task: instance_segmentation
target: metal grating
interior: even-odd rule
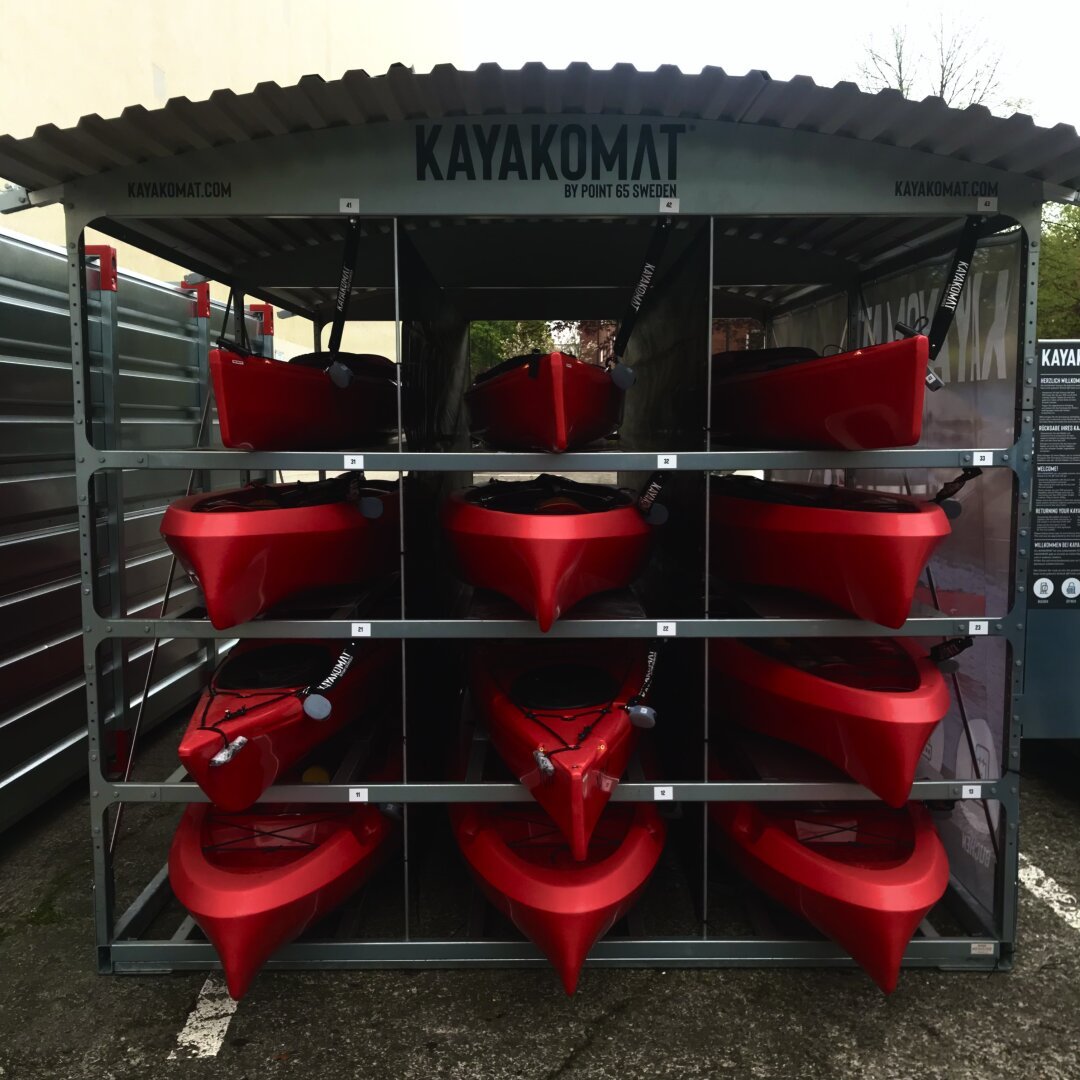
[[[85,689],[80,612],[80,550],[72,411],[72,393],[66,262],[61,250],[0,234],[0,507],[0,737],[0,832],[86,771]],[[198,425],[202,354],[191,298],[161,283],[121,273],[114,307],[116,344],[120,361],[118,446],[138,447],[192,445]],[[187,475],[182,471],[126,474],[122,489],[126,542],[124,611],[132,618],[157,616],[170,558],[157,530],[165,506],[185,489]],[[169,714],[199,687],[202,678],[199,644],[175,640],[164,643],[150,700],[150,721]],[[127,651],[125,682],[130,705],[136,705],[147,670],[149,644],[138,641]],[[91,341],[101,341],[105,306],[94,299],[89,308]],[[180,599],[193,593],[193,587],[181,573],[173,590]],[[100,371],[91,380],[100,395]]]

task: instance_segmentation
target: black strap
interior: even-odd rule
[[[626,704],[627,708],[643,703],[647,698],[650,692],[655,672],[655,668],[659,653],[659,648],[655,645],[648,654],[646,672],[640,690],[628,700]]]
[[[217,341],[218,346],[243,355],[249,355],[253,354],[247,334],[246,327],[246,320],[242,308],[242,296],[238,297],[235,284],[230,289],[224,312],[222,326]],[[234,320],[237,326],[237,341],[230,341],[227,336],[230,313],[234,314]]]
[[[350,297],[359,245],[361,228],[359,219],[350,219],[345,241],[343,259],[328,349],[332,361],[340,350],[346,315]]]
[[[930,648],[929,653],[932,660],[937,664],[953,658],[973,646],[973,638],[969,636],[961,638],[946,639]]]
[[[647,515],[661,492],[666,478],[666,473],[662,471],[656,471],[650,477],[642,492],[637,499],[637,507],[641,513]]]
[[[325,693],[333,689],[336,684],[346,675],[356,657],[360,642],[356,639],[350,639],[343,648],[327,675],[320,681],[304,689],[301,695],[306,696],[313,693]]]
[[[982,474],[982,470],[978,468],[965,467],[960,474],[952,480],[945,483],[934,497],[933,502],[940,504],[954,496],[969,482]]]
[[[978,215],[969,215],[961,233],[953,259],[946,276],[939,301],[928,333],[929,343],[929,359],[932,364],[942,348],[954,319],[957,306],[964,289],[984,219]],[[928,370],[926,378],[928,388],[936,391],[944,385],[937,375]]]
[[[613,356],[616,363],[621,361],[645,300],[655,283],[655,273],[668,241],[674,220],[671,216],[659,219],[650,239],[641,271],[630,300],[627,311],[620,325],[613,344]]]

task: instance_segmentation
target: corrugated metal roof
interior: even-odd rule
[[[952,110],[938,97],[911,102],[892,89],[869,95],[847,81],[825,88],[804,75],[782,82],[757,69],[739,77],[711,67],[692,75],[668,65],[649,72],[624,64],[602,71],[579,62],[559,71],[534,63],[512,71],[491,63],[466,72],[444,64],[423,75],[399,65],[379,77],[355,70],[332,82],[310,75],[288,88],[265,82],[243,95],[224,88],[200,103],[177,97],[155,111],[134,105],[112,120],[90,115],[68,130],[44,124],[29,138],[0,137],[0,176],[33,190],[168,156],[291,133],[387,121],[499,114],[608,114],[721,120],[802,130],[908,148],[1021,174],[1074,190],[1080,188],[1080,137],[1073,126],[1038,127],[1028,115],[996,118],[983,106]]]

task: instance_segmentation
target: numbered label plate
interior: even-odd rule
[[[369,789],[365,787],[355,787],[349,789],[349,801],[357,803],[367,803],[369,800]]]
[[[364,455],[345,455],[343,461],[343,467],[347,470],[360,470],[364,469]]]
[[[656,786],[654,789],[654,801],[673,801],[674,797],[673,788],[669,786]]]
[[[673,469],[677,468],[677,454],[662,454],[657,456],[657,469]]]
[[[371,623],[352,623],[351,633],[353,638],[363,638],[372,636]]]
[[[673,622],[658,622],[656,632],[658,636],[677,636],[677,623]]]
[[[970,621],[968,628],[968,632],[970,636],[986,636],[989,632],[989,625],[988,621]]]
[[[981,799],[982,795],[982,784],[974,784],[972,785],[962,785],[962,799]]]
[[[998,208],[998,197],[977,197],[976,204],[976,210],[981,213],[993,212],[997,212]]]
[[[992,466],[994,463],[994,455],[991,450],[986,452],[977,452],[973,454],[973,464],[976,466]]]
[[[668,198],[660,200],[659,207],[660,213],[665,214],[676,214],[680,213],[680,198]]]
[[[358,212],[359,206],[359,197],[343,197],[339,199],[339,212],[345,214],[353,214]]]

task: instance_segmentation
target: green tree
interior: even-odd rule
[[[503,360],[537,351],[544,353],[551,352],[554,344],[549,323],[543,320],[493,320],[489,321],[475,321],[470,324],[470,363],[473,376]]]
[[[1040,338],[1057,339],[1080,338],[1080,206],[1069,205],[1061,207],[1049,207],[1043,221],[1039,270],[1037,331]]]

